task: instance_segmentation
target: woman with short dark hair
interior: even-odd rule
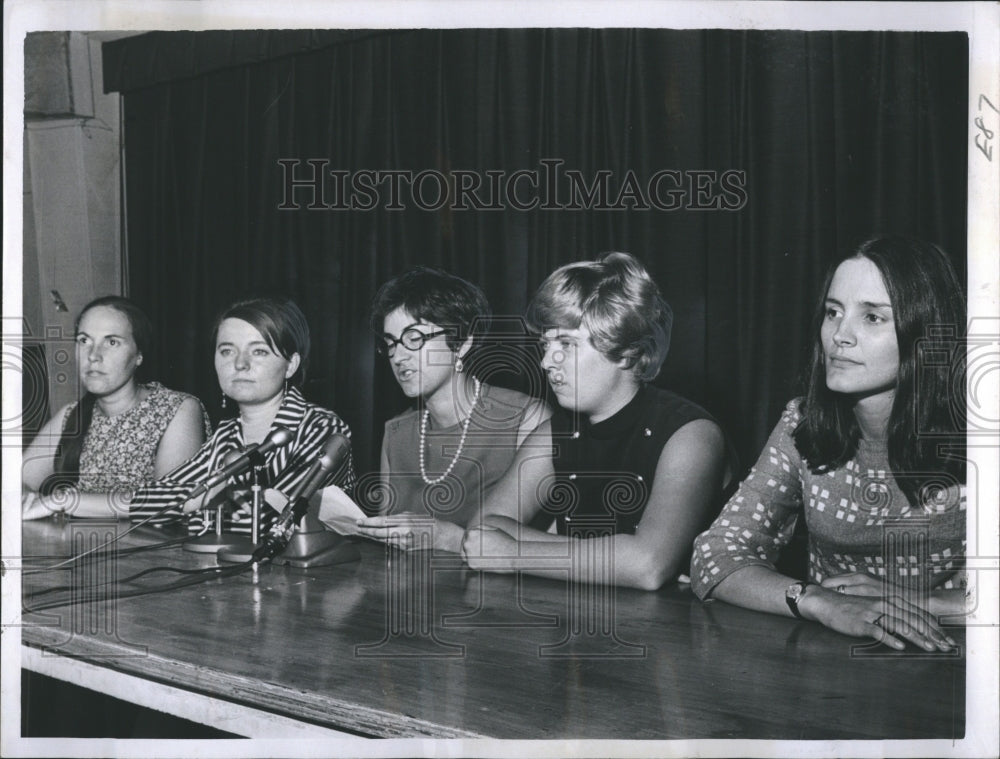
[[[481,504],[508,467],[518,446],[530,431],[549,415],[544,403],[520,392],[495,386],[475,375],[470,355],[490,323],[490,309],[484,293],[472,283],[442,270],[419,266],[383,284],[373,300],[371,321],[379,354],[384,355],[403,393],[415,401],[415,407],[386,422],[381,457],[380,515],[360,520],[359,533],[386,542],[394,535],[409,536],[405,521],[414,515],[433,519],[433,543],[436,548],[458,552],[467,525],[481,520]],[[402,547],[425,548],[414,541]]]
[[[961,572],[966,543],[965,455],[961,347],[955,342],[966,326],[963,290],[947,257],[937,246],[923,241],[885,235],[868,241],[835,263],[828,272],[816,314],[814,346],[807,395],[789,402],[754,468],[710,528],[695,543],[691,572],[694,591],[702,598],[715,598],[753,609],[808,619],[849,635],[871,637],[901,650],[908,640],[928,650],[948,650],[955,644],[934,619],[935,614],[963,614],[965,606]],[[809,536],[809,574],[803,581],[778,573],[774,564],[801,513]]]
[[[291,441],[264,453],[259,482],[272,507],[259,510],[257,528],[262,535],[276,519],[275,509],[280,510],[322,452],[327,441],[334,432],[350,437],[350,429],[335,413],[307,401],[298,388],[304,382],[310,347],[310,331],[304,314],[291,299],[257,298],[232,304],[217,320],[214,328],[215,366],[225,405],[235,401],[240,415],[222,422],[212,436],[190,460],[156,482],[141,489],[133,497],[129,515],[134,519],[156,516],[157,522],[203,508],[214,496],[183,501],[185,495],[223,466],[228,455],[264,441],[271,434],[283,427],[292,434]],[[224,519],[224,531],[236,533],[252,533],[250,504],[237,499],[238,507]],[[328,472],[321,486],[335,485],[346,492],[351,492],[355,478],[350,456],[339,467]],[[251,473],[245,472],[226,484],[230,496],[250,487]],[[203,525],[200,511],[189,519],[189,530],[196,531]],[[157,514],[163,507],[174,502],[178,507]]]
[[[74,327],[79,378],[84,392],[80,400],[64,407],[51,418],[25,453],[22,474],[25,491],[22,514],[26,520],[63,512],[82,517],[92,511],[106,517],[114,511],[124,517],[124,504],[135,489],[169,472],[195,452],[210,430],[207,416],[198,398],[168,389],[157,382],[141,383],[136,377],[152,342],[152,326],[146,314],[133,302],[120,296],[103,296],[88,303],[78,315]]]
[[[609,253],[597,261],[569,264],[553,272],[541,286],[528,307],[528,323],[542,335],[542,366],[561,408],[528,438],[500,485],[492,493],[482,525],[468,531],[462,550],[470,566],[495,571],[521,571],[542,576],[619,585],[655,590],[686,567],[692,538],[710,521],[727,475],[727,445],[721,429],[707,412],[680,396],[647,384],[658,374],[668,350],[673,314],[646,269],[628,253]],[[556,535],[528,526],[542,512],[555,519]],[[591,560],[572,561],[572,550],[583,551]]]

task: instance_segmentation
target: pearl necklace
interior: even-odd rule
[[[434,485],[443,481],[451,472],[459,459],[465,443],[472,416],[478,401],[481,389],[481,381],[477,378],[473,377],[475,389],[471,408],[467,417],[462,424],[462,432],[458,447],[453,458],[447,468],[441,476],[433,479],[429,478],[426,472],[425,451],[426,445],[426,434],[429,417],[429,409],[425,409],[421,422],[419,446],[419,459],[421,476],[425,484]]]

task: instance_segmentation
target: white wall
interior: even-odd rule
[[[25,76],[24,297],[26,328],[33,337],[45,339],[48,374],[49,408],[54,411],[76,397],[76,378],[72,349],[73,319],[83,305],[102,294],[122,294],[122,254],[121,239],[119,95],[102,93],[101,38],[85,33],[52,32],[48,37],[25,42]],[[61,310],[51,291],[57,291],[67,310]]]

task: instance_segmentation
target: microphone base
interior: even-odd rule
[[[216,557],[219,562],[225,562],[240,563],[249,561],[257,546],[248,536],[231,536],[230,545],[218,552]]]
[[[284,551],[272,559],[272,563],[300,568],[309,568],[346,563],[360,560],[360,551],[354,542],[337,533],[322,529],[323,530],[304,532],[297,529]]]
[[[217,553],[221,551],[232,552],[245,551],[248,547],[252,550],[253,546],[248,537],[231,533],[220,535],[210,533],[198,537],[183,544],[183,550],[200,553]]]

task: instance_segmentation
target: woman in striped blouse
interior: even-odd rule
[[[340,433],[350,438],[349,427],[333,412],[307,402],[298,388],[304,378],[308,362],[310,339],[308,326],[301,310],[291,301],[262,298],[235,303],[222,314],[215,326],[215,365],[225,404],[231,398],[238,405],[239,416],[221,423],[214,434],[190,460],[160,480],[136,491],[129,510],[132,520],[150,517],[157,522],[213,505],[218,498],[230,495],[240,505],[240,493],[250,489],[251,475],[248,471],[230,480],[228,491],[221,486],[201,498],[183,500],[196,486],[225,465],[228,456],[252,444],[260,444],[273,432],[282,427],[293,433],[291,442],[265,453],[259,484],[264,488],[272,505],[280,508],[282,499],[293,491],[322,452],[330,434]],[[340,468],[329,473],[322,486],[336,485],[349,493],[356,481],[350,456]],[[244,503],[226,519],[224,530],[250,533],[249,504]],[[277,516],[271,509],[261,509],[258,527],[263,533]],[[200,512],[190,520],[192,531],[201,527]]]

